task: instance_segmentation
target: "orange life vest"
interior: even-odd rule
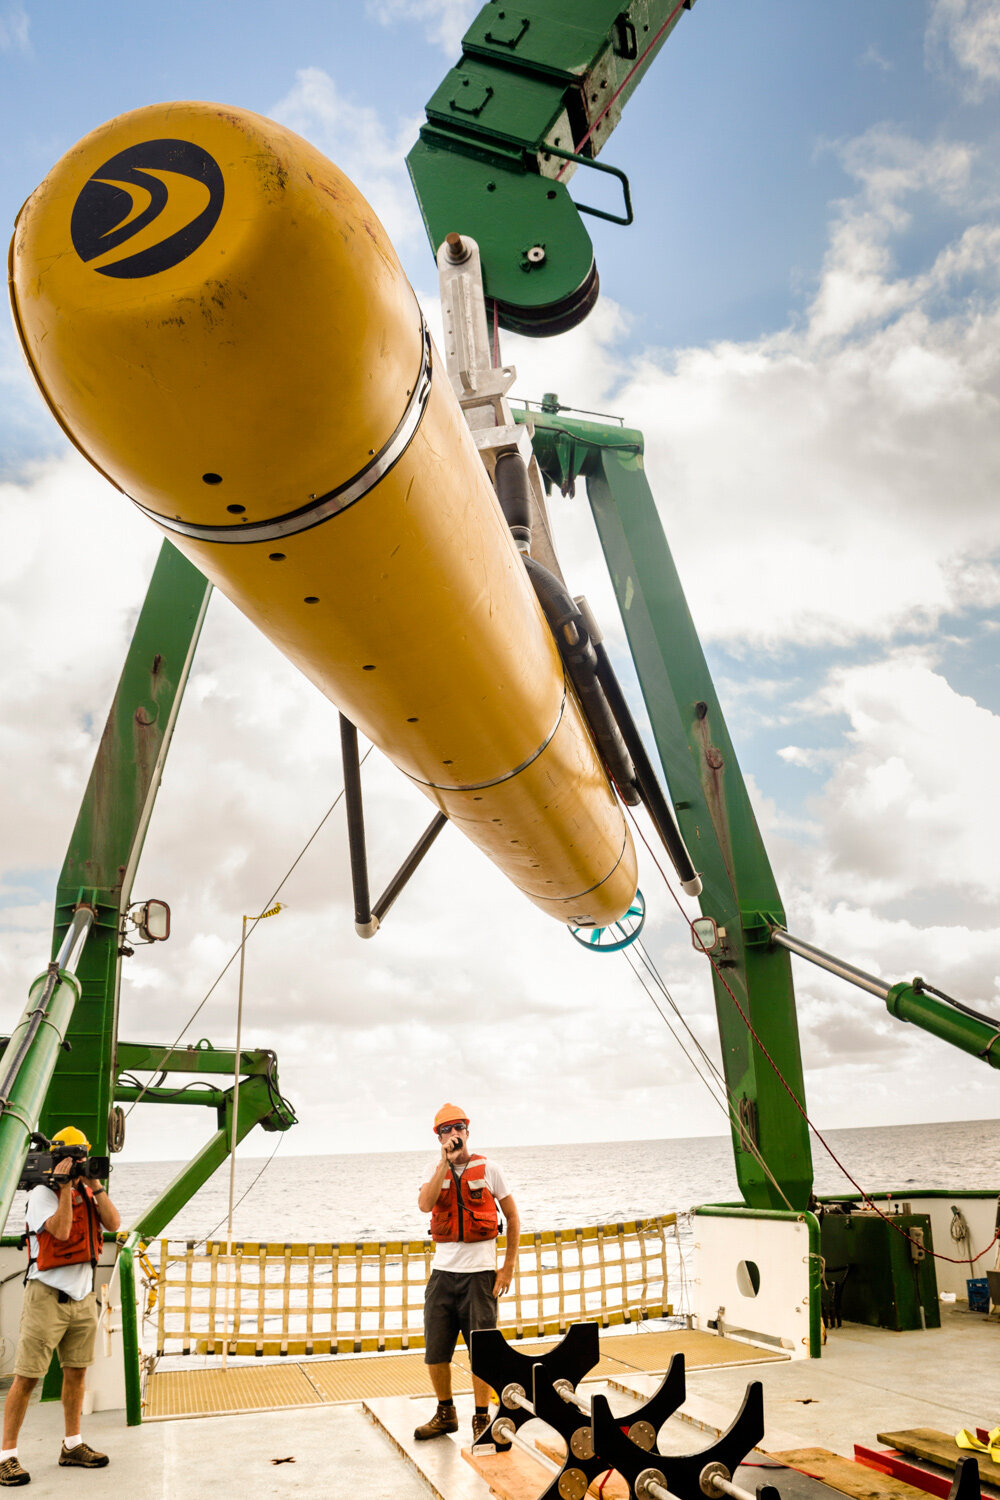
[[[86,1263],[96,1266],[101,1254],[102,1238],[100,1223],[89,1187],[79,1182],[73,1196],[73,1207],[70,1233],[67,1239],[59,1240],[43,1227],[37,1231],[38,1251],[36,1263],[39,1270],[46,1271],[63,1266]]]
[[[435,1242],[480,1241],[495,1239],[499,1232],[497,1204],[485,1181],[485,1157],[471,1155],[463,1173],[459,1175],[452,1168],[432,1209],[430,1228],[431,1237]]]

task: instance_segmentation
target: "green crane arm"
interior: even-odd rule
[[[591,309],[599,293],[592,243],[579,215],[589,213],[624,224],[631,222],[631,201],[626,174],[594,160],[621,118],[622,109],[692,0],[625,0],[577,0],[571,8],[562,0],[531,0],[514,10],[503,0],[491,0],[478,14],[463,39],[462,57],[426,104],[427,119],[406,161],[434,253],[450,231],[472,236],[479,245],[486,299],[503,328],[541,337],[577,325]],[[614,174],[623,186],[625,211],[620,217],[572,200],[566,185],[579,165]]]

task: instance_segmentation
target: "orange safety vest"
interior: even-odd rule
[[[499,1232],[497,1204],[485,1181],[486,1157],[471,1155],[463,1173],[459,1175],[452,1169],[432,1209],[430,1228],[431,1237],[435,1242],[480,1241],[495,1239]]]
[[[86,1263],[96,1266],[101,1254],[102,1238],[100,1223],[89,1187],[78,1182],[73,1199],[73,1210],[69,1238],[60,1241],[47,1230],[41,1227],[37,1232],[38,1250],[36,1263],[39,1270],[48,1271],[63,1266]]]

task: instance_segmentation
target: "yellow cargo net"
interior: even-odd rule
[[[236,1356],[313,1355],[423,1348],[422,1304],[433,1251],[431,1240],[353,1243],[289,1243],[235,1242],[229,1258],[226,1241],[181,1242],[164,1239],[157,1242],[159,1300],[155,1309],[157,1354],[228,1354]],[[604,1327],[668,1315],[666,1230],[677,1223],[673,1214],[643,1220],[521,1235],[515,1279],[500,1305],[500,1328],[513,1338],[558,1334],[580,1319],[596,1320]],[[497,1241],[501,1259],[506,1239]]]

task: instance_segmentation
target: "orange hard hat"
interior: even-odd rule
[[[466,1114],[460,1107],[446,1102],[438,1111],[435,1117],[433,1127],[435,1132],[444,1124],[459,1122],[470,1123]]]

